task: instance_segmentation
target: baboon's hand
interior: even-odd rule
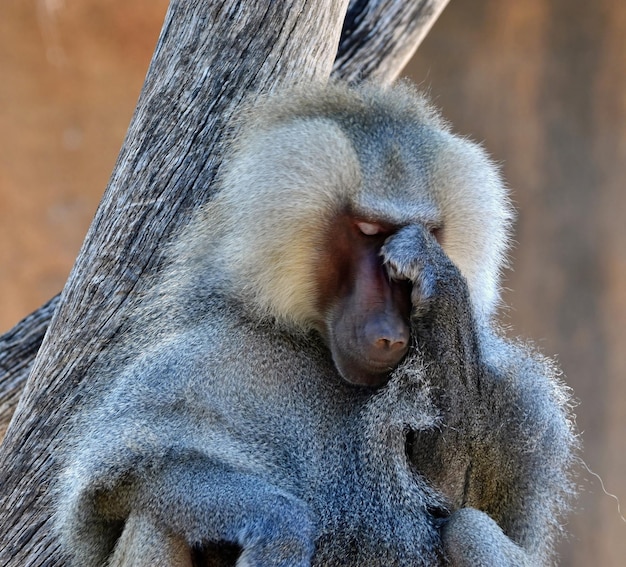
[[[413,224],[402,228],[387,240],[381,250],[383,261],[391,278],[402,280],[410,280],[413,284],[412,300],[416,317],[434,309],[438,311],[447,304],[453,303],[469,305],[469,294],[465,280],[458,269],[445,253],[440,245],[427,228],[419,224]]]
[[[419,224],[413,224],[404,227],[388,239],[380,252],[390,277],[410,280],[413,284],[412,296],[413,310],[412,334],[424,356],[442,370],[442,377],[457,384],[457,378],[466,384],[475,383],[478,375],[478,347],[473,312],[468,287],[464,277],[427,228]]]

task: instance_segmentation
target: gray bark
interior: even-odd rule
[[[25,318],[12,329],[0,337],[0,440],[2,440],[17,405],[33,363],[60,297],[58,294],[37,310]]]
[[[49,531],[48,481],[55,473],[55,450],[63,434],[63,424],[90,385],[81,379],[118,331],[128,300],[141,291],[162,260],[161,245],[189,219],[189,211],[210,199],[223,148],[222,139],[228,123],[245,97],[304,81],[325,81],[331,75],[353,81],[371,79],[388,83],[396,77],[448,0],[412,1],[401,0],[353,0],[342,29],[347,0],[280,0],[248,3],[229,0],[172,0],[131,124],[106,192],[63,292],[0,338],[0,437],[20,397],[20,402],[0,449],[0,565],[59,565],[58,551]]]

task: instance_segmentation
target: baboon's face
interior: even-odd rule
[[[381,256],[381,249],[386,239],[395,232],[396,227],[369,219],[364,220],[347,213],[338,216],[332,223],[326,239],[326,248],[320,259],[318,302],[321,316],[318,326],[331,351],[335,365],[344,379],[351,383],[366,386],[378,386],[384,383],[393,369],[407,353],[410,338],[411,284],[408,280],[398,281],[390,276]]]

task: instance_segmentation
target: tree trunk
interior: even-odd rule
[[[448,1],[354,0],[343,22],[348,0],[237,2],[233,0],[172,0],[130,127],[106,191],[63,292],[0,338],[0,435],[13,410],[28,372],[33,369],[0,450],[0,565],[56,565],[62,561],[49,527],[49,481],[56,472],[55,452],[69,416],[92,384],[81,380],[98,356],[102,355],[119,328],[129,298],[141,292],[162,261],[162,244],[186,222],[191,210],[210,199],[223,148],[222,137],[243,98],[302,81],[326,81],[330,74],[353,81],[372,78],[385,83],[394,79]],[[33,358],[50,320],[49,327],[34,363]]]

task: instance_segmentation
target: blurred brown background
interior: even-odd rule
[[[506,278],[508,308],[502,320],[523,336],[532,337],[546,353],[556,354],[580,403],[577,412],[587,466],[601,477],[607,490],[621,498],[626,513],[626,221],[626,5],[622,0],[526,0],[522,2],[495,0],[452,0],[407,71],[429,93],[458,130],[482,142],[502,165],[519,210],[512,270]],[[0,334],[61,289],[104,189],[131,116],[167,5],[167,0],[4,0],[0,1],[0,309]],[[562,546],[561,564],[572,566],[618,566],[626,564],[626,526],[613,499],[603,493],[599,480],[586,471],[581,477],[583,492],[577,513],[570,522],[571,540]]]

